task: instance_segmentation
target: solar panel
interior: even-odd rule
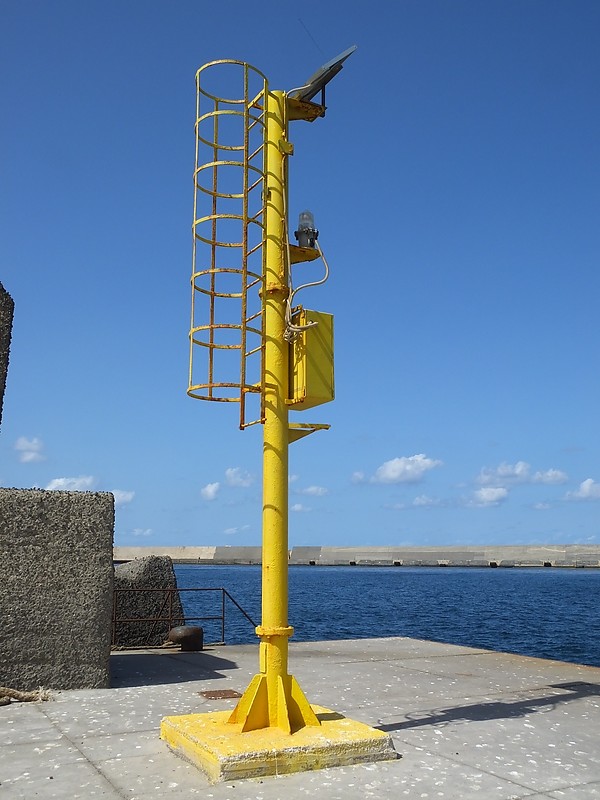
[[[309,79],[305,86],[292,92],[289,97],[303,101],[311,101],[314,96],[319,92],[341,71],[344,62],[357,48],[356,44],[343,52],[322,66]]]

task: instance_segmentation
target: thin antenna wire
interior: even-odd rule
[[[324,54],[325,56],[324,52],[319,45],[301,18],[298,18],[298,20],[306,32],[309,37],[323,56]]]

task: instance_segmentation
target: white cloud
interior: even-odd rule
[[[359,471],[355,471],[354,473],[353,471],[351,478],[351,482],[355,484],[362,483],[365,481],[365,475],[363,472]]]
[[[241,532],[248,530],[250,527],[250,525],[246,524],[241,526],[227,528],[222,532],[227,535],[234,535]]]
[[[484,487],[474,492],[474,501],[470,504],[479,507],[495,506],[506,500],[508,496],[508,490],[503,487]]]
[[[81,476],[79,477],[66,478],[66,477],[52,479],[45,489],[50,490],[77,491],[92,490],[96,482],[95,478],[92,476]]]
[[[427,507],[436,506],[440,504],[440,499],[432,498],[424,494],[416,497],[413,501],[413,506],[420,507]]]
[[[215,483],[210,483],[203,487],[200,491],[201,497],[207,501],[211,501],[215,499],[219,490],[220,486],[220,482],[213,482]]]
[[[32,463],[41,461],[45,460],[45,456],[38,452],[34,451],[24,451],[19,454],[19,459],[21,463]]]
[[[443,465],[441,461],[428,458],[423,454],[416,454],[409,457],[398,457],[384,463],[377,469],[371,481],[377,483],[387,483],[416,482],[420,481],[426,472],[438,466]]]
[[[327,488],[313,485],[302,489],[298,489],[297,493],[309,496],[322,496],[326,495],[330,492]]]
[[[600,483],[596,482],[593,479],[589,478],[582,482],[577,490],[573,492],[568,492],[566,496],[568,499],[581,500],[600,500]]]
[[[545,502],[538,502],[533,505],[534,510],[546,510],[552,507],[551,506],[550,504]]]
[[[297,504],[294,504],[290,507],[290,511],[297,512],[309,512],[311,509],[307,507],[300,503],[295,503]]]
[[[407,510],[415,508],[434,507],[441,506],[442,502],[440,499],[431,497],[425,494],[423,494],[414,498],[412,502],[408,505],[405,503],[400,502],[386,505],[383,507],[394,510]]]
[[[519,482],[527,482],[530,478],[530,466],[527,462],[519,461],[514,464],[510,464],[503,462],[495,468],[483,467],[477,479],[479,483],[487,485],[501,483],[508,481]]]
[[[552,468],[544,471],[539,470],[532,474],[530,464],[524,461],[519,461],[514,464],[504,462],[493,468],[483,467],[476,481],[484,485],[501,486],[506,483],[517,484],[522,483],[559,484],[568,481],[568,476],[560,470]]]
[[[290,474],[288,477],[288,483],[291,484],[295,482],[299,479],[299,476],[295,474]]]
[[[239,467],[235,467],[233,468],[227,468],[225,471],[226,481],[229,486],[247,488],[255,481],[252,475]]]
[[[114,489],[112,492],[115,502],[115,506],[118,506],[126,504],[132,501],[134,497],[135,493],[134,491],[128,491],[124,490]]]
[[[560,484],[565,483],[568,479],[567,474],[557,469],[550,469],[544,472],[538,471],[533,475],[532,480],[534,483],[551,484]]]
[[[15,449],[19,454],[19,461],[22,463],[30,463],[42,461],[45,457],[42,452],[43,448],[43,441],[36,437],[29,439],[25,437],[19,437],[14,445]]]
[[[151,536],[153,532],[152,529],[148,529],[136,528],[132,530],[132,535],[136,537],[146,537]]]

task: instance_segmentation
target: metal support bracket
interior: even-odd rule
[[[294,151],[294,147],[293,143],[283,139],[280,139],[278,143],[278,147],[281,153],[285,155],[293,155]]]
[[[289,243],[290,259],[291,264],[314,261],[322,255],[317,248],[309,247],[302,247]]]
[[[298,120],[304,120],[309,122],[313,122],[320,117],[325,116],[326,107],[323,105],[297,99],[290,97],[286,97],[288,116],[289,121]]]
[[[301,439],[319,430],[329,430],[331,426],[328,424],[304,423],[289,423],[289,443],[292,443]]]

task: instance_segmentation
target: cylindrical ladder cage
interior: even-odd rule
[[[189,395],[198,399],[240,403],[240,428],[263,421],[262,391],[263,329],[261,292],[263,277],[265,206],[264,192],[267,79],[257,70],[244,62],[225,60],[212,62],[197,71],[196,152],[194,175],[193,257],[192,266],[192,309],[190,335]]]

